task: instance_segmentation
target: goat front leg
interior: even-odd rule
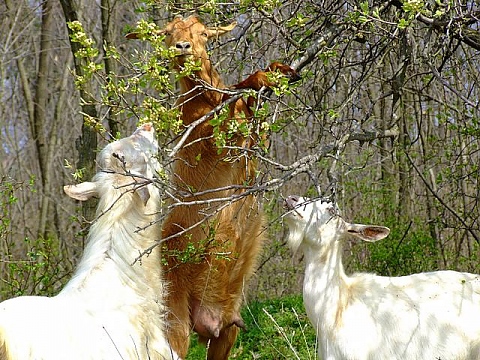
[[[289,66],[278,62],[274,62],[269,65],[265,71],[257,71],[249,76],[244,80],[237,84],[230,87],[230,89],[251,89],[259,91],[264,87],[270,88],[276,85],[276,83],[270,80],[268,74],[275,72],[279,72],[288,78],[290,83],[296,82],[301,79],[301,78],[295,70]],[[247,100],[247,104],[248,108],[254,108],[256,101],[255,97],[249,96]],[[225,94],[222,97],[222,102],[225,102],[231,95]]]
[[[295,82],[301,79],[298,74],[294,69],[287,65],[278,62],[274,62],[269,65],[265,71],[257,71],[246,79],[241,82],[237,84],[232,86],[231,88],[236,89],[253,89],[259,91],[263,87],[271,87],[277,84],[276,83],[268,79],[268,74],[274,72],[279,72],[288,78],[290,82]]]

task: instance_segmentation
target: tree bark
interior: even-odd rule
[[[97,147],[97,135],[94,129],[87,125],[84,119],[82,126],[82,135],[76,140],[76,146],[79,153],[79,158],[77,164],[77,169],[85,169],[84,174],[86,179],[91,179],[95,173],[95,161],[96,155],[95,151]],[[82,101],[82,112],[88,116],[98,118],[95,106],[89,94],[92,93],[88,87],[88,82],[79,90]],[[73,0],[60,0],[61,5],[65,16],[66,22],[72,22],[80,19]],[[96,203],[93,199],[82,203],[82,213],[85,219],[89,220],[93,219],[95,215]],[[84,73],[82,66],[82,62],[79,58],[75,57],[75,53],[79,50],[79,44],[71,41],[70,37],[70,46],[73,54],[75,70],[78,75],[82,76]],[[70,36],[71,30],[67,27]]]
[[[112,60],[107,54],[107,47],[113,45],[112,37],[111,26],[116,24],[115,17],[115,11],[114,6],[110,5],[110,0],[101,0],[101,11],[102,27],[103,45],[105,70],[107,77],[108,81],[115,81],[115,75],[117,71],[115,64]],[[115,114],[109,111],[108,119],[109,129],[112,136],[116,136],[118,132],[118,123]],[[109,103],[112,103],[112,99],[109,97]]]
[[[48,132],[46,117],[47,103],[49,95],[48,87],[49,73],[49,58],[51,49],[52,19],[52,0],[45,0],[42,5],[42,19],[39,60],[37,78],[34,106],[33,138],[34,138],[38,156],[43,193],[40,210],[40,218],[37,238],[48,238],[47,222],[50,228],[54,224],[48,221],[50,202],[49,200],[51,171],[49,164],[52,162],[48,159],[47,130]]]

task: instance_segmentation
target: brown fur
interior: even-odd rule
[[[195,330],[203,342],[209,341],[208,360],[222,360],[227,358],[237,336],[239,327],[244,327],[240,312],[243,291],[254,271],[264,238],[264,216],[254,195],[249,195],[229,204],[175,206],[164,223],[162,238],[166,239],[164,246],[164,258],[168,261],[165,271],[171,289],[166,300],[170,311],[169,320],[169,342],[181,358],[187,355],[191,330]],[[241,150],[218,150],[212,138],[213,129],[207,120],[195,128],[179,152],[173,166],[173,182],[177,191],[176,196],[182,201],[195,201],[229,197],[244,194],[244,189],[223,189],[198,196],[199,192],[236,185],[240,187],[253,184],[257,168],[255,160]],[[206,28],[195,16],[186,19],[176,18],[161,32],[166,33],[166,45],[176,49],[178,55],[173,64],[177,71],[190,56],[201,61],[202,69],[191,76],[180,79],[181,96],[177,103],[181,110],[183,123],[187,126],[211,111],[222,102],[222,93],[214,90],[193,89],[204,82],[215,88],[226,89],[219,75],[210,62],[205,47],[208,38],[230,31],[234,26],[219,28]],[[241,98],[230,106],[230,116],[243,121],[251,119],[254,113]],[[248,149],[255,143],[255,139],[237,135],[232,141],[233,145]],[[182,259],[175,255],[186,250],[190,243],[194,246],[190,258]],[[215,214],[200,225],[180,235],[176,234],[205,219],[205,214]],[[241,87],[259,88],[268,83],[257,84],[252,78],[249,83],[242,83]]]

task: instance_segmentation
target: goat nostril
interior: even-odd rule
[[[301,197],[294,195],[290,195],[292,196],[288,196],[286,200],[286,204],[289,209],[293,209],[297,204],[300,198]]]
[[[177,43],[176,43],[175,47],[180,50],[184,50],[189,49],[191,48],[191,44],[188,42],[179,42]]]
[[[300,198],[300,197],[296,195],[292,195],[288,197],[294,202],[298,202]]]

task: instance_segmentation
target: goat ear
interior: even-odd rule
[[[237,24],[237,22],[234,22],[229,25],[221,27],[216,27],[208,28],[208,36],[209,38],[214,37],[218,37],[223,35],[229,32],[235,28]]]
[[[64,186],[64,190],[66,194],[72,198],[77,199],[75,200],[85,201],[98,194],[97,187],[96,183],[90,182],[85,182],[75,185],[68,185]]]
[[[347,232],[365,241],[370,242],[375,242],[385,238],[389,235],[390,229],[386,227],[381,226],[377,226],[357,224],[347,224]]]
[[[150,197],[150,194],[147,186],[143,186],[141,187],[136,189],[135,192],[140,197],[145,207]]]

